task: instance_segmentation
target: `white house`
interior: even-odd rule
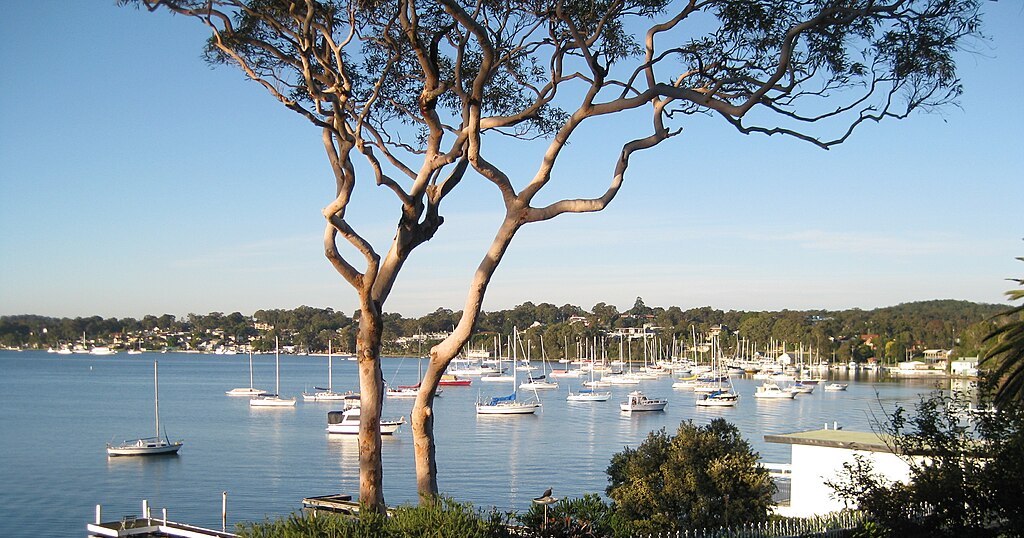
[[[951,361],[950,363],[951,375],[959,377],[976,377],[979,373],[978,369],[979,357],[964,357]]]
[[[847,508],[846,503],[837,497],[833,489],[825,484],[829,481],[838,481],[843,472],[843,464],[854,461],[854,456],[859,455],[870,461],[875,472],[891,480],[908,481],[910,476],[910,468],[907,462],[894,453],[879,434],[846,430],[826,429],[778,435],[765,435],[766,442],[789,444],[792,448],[791,487],[789,504],[781,503],[776,509],[777,514],[788,517],[808,517],[825,514]]]

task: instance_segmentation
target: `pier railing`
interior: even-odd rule
[[[678,531],[637,536],[633,538],[798,538],[841,538],[846,536],[865,520],[864,513],[857,511],[846,511],[813,518],[790,518],[734,527]]]

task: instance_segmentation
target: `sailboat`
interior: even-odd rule
[[[696,406],[703,407],[730,407],[735,406],[739,396],[736,392],[729,376],[718,369],[721,359],[720,352],[721,348],[715,336],[712,341],[712,375],[715,379],[706,387],[696,387],[694,391],[699,393],[695,403]],[[722,386],[723,376],[728,384],[728,386]]]
[[[155,413],[156,435],[153,437],[127,441],[119,445],[107,444],[106,449],[108,456],[137,456],[171,454],[177,454],[184,442],[180,440],[171,443],[165,433],[162,439],[160,435],[158,377],[158,363],[154,360],[154,391]]]
[[[546,375],[548,371],[546,355],[543,344],[543,337],[540,341],[542,356],[542,366],[543,368],[541,376],[533,376],[532,373],[527,373],[528,381],[519,385],[519,389],[530,390],[550,390],[558,388],[558,383],[546,380]],[[529,362],[529,354],[526,361]]]
[[[280,387],[279,362],[279,345],[277,337],[275,337],[275,394],[266,394],[250,399],[249,403],[250,407],[293,407],[296,402],[296,398],[283,398],[279,397]]]
[[[487,400],[478,399],[476,403],[476,414],[533,414],[542,406],[538,399],[531,401],[521,401],[517,399],[515,374],[516,370],[513,367],[513,392],[506,396],[493,397]],[[512,346],[513,364],[517,362],[515,357],[516,353],[515,342],[518,330],[514,330]]]
[[[313,388],[317,391],[313,393],[303,392],[302,396],[304,401],[338,401],[354,399],[358,399],[359,395],[351,391],[344,393],[337,393],[333,391],[332,373],[333,369],[332,364],[332,359],[333,355],[331,342],[329,339],[328,346],[328,387],[325,389],[318,387]]]
[[[266,394],[266,390],[254,388],[253,377],[253,371],[252,352],[250,348],[249,355],[249,371],[250,383],[249,387],[234,388],[225,392],[229,396],[245,396],[247,397],[258,396]]]
[[[403,385],[395,386],[385,383],[385,391],[386,397],[393,398],[414,398],[418,396],[419,390],[421,385],[421,381],[414,385]],[[418,379],[422,380],[422,359],[418,359]],[[435,390],[435,396],[440,396],[444,390],[439,388]]]

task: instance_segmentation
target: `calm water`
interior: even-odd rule
[[[225,390],[248,385],[248,357],[184,354],[55,355],[42,352],[0,352],[0,485],[0,536],[81,536],[98,503],[103,505],[105,521],[140,512],[141,499],[148,499],[155,512],[166,506],[170,519],[213,527],[220,526],[221,492],[228,491],[228,521],[260,520],[300,510],[302,497],[335,493],[358,494],[357,446],[354,438],[325,434],[326,412],[337,405],[301,402],[300,392],[327,384],[327,357],[281,356],[281,393],[300,398],[293,409],[249,409],[246,399],[226,397]],[[890,383],[867,377],[854,379],[846,393],[815,392],[792,401],[762,401],[751,397],[758,380],[735,379],[741,399],[733,409],[696,408],[691,392],[672,391],[670,379],[645,382],[639,387],[649,395],[670,398],[666,413],[621,414],[617,404],[632,387],[613,387],[609,402],[568,404],[564,399],[571,380],[560,379],[558,390],[540,392],[544,410],[536,416],[477,416],[472,405],[478,396],[508,393],[508,384],[474,382],[471,387],[446,387],[436,404],[439,483],[442,491],[460,500],[521,511],[548,486],[559,496],[575,496],[587,492],[604,492],[608,459],[627,445],[636,446],[650,431],[665,427],[672,432],[681,421],[691,419],[700,424],[721,416],[738,425],[766,462],[789,462],[789,446],[764,443],[762,435],[816,429],[835,420],[847,429],[869,430],[874,419],[896,402],[914,403],[917,394],[935,387],[933,381]],[[152,361],[160,361],[161,422],[171,438],[186,441],[178,457],[107,459],[105,443],[153,434]],[[413,447],[409,425],[384,441],[385,497],[390,505],[415,501]],[[394,384],[416,383],[416,359],[384,359],[384,376]],[[334,360],[334,390],[357,389],[355,362]],[[274,357],[266,354],[254,357],[256,386],[273,390]],[[384,416],[410,415],[412,399],[386,401]],[[46,528],[39,527],[44,512]]]

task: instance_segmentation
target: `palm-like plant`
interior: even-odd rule
[[[982,365],[995,367],[990,377],[994,387],[994,404],[1000,407],[1012,401],[1024,401],[1024,302],[1022,304],[998,316],[1008,321],[985,336],[984,342],[991,346],[985,354]],[[1024,279],[1008,279],[1015,282],[1022,288],[1005,292],[1011,301],[1024,299]],[[1024,257],[1017,257],[1019,261],[1024,261]]]

